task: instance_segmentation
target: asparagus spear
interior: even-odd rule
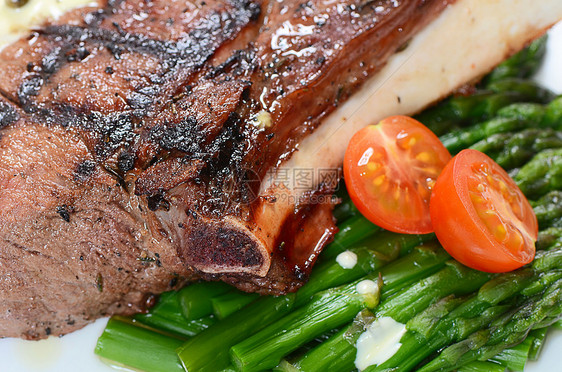
[[[461,341],[470,334],[485,326],[492,320],[509,309],[511,305],[496,305],[517,295],[527,289],[537,285],[541,291],[552,282],[561,278],[559,272],[557,277],[547,281],[543,280],[543,275],[551,275],[551,272],[541,273],[528,268],[510,273],[499,275],[484,285],[476,295],[458,305],[459,299],[447,298],[414,317],[407,324],[407,329],[421,337],[416,337],[412,335],[404,341],[399,351],[385,363],[371,369],[377,371],[392,367],[408,370],[412,368],[436,350],[456,340]],[[559,259],[555,253],[551,252],[549,258],[555,262]],[[540,265],[546,270],[552,265]]]
[[[516,102],[524,102],[547,103],[553,99],[552,93],[529,81],[518,79],[509,79],[492,82],[485,90],[480,90],[470,96],[455,96],[448,99],[436,106],[427,110],[416,116],[418,120],[426,125],[438,136],[448,132],[452,129],[480,122],[494,116],[503,107]],[[551,117],[556,117],[557,111],[553,109],[553,114],[549,116],[545,112],[545,125],[552,121]]]
[[[179,292],[171,291],[162,294],[157,304],[153,307],[149,313],[145,314],[135,314],[134,319],[139,322],[157,329],[163,330],[169,333],[185,338],[190,337],[202,331],[214,323],[216,321],[211,317],[205,317],[188,321],[183,316],[179,302]]]
[[[562,247],[562,226],[553,226],[539,231],[538,239],[536,244],[537,250],[545,250],[554,249],[558,247]]]
[[[141,326],[136,325],[126,318],[112,317],[109,321],[104,331],[98,340],[95,349],[95,353],[102,358],[117,366],[121,367],[158,372],[184,372],[175,350],[183,341],[177,338],[168,336]]]
[[[283,356],[303,345],[325,331],[338,327],[348,322],[364,307],[373,308],[378,302],[380,285],[376,285],[370,290],[364,293],[360,290],[361,286],[360,282],[355,282],[338,288],[333,288],[315,295],[309,303],[238,344],[234,345],[231,350],[231,356],[238,370],[245,371],[258,371],[272,368],[278,365]]]
[[[349,345],[355,345],[358,338],[363,331],[374,319],[374,315],[369,311],[363,309],[356,317],[353,323],[345,327],[321,344],[301,356],[291,363],[287,361],[282,362],[276,370],[283,371],[326,371],[330,370],[339,371],[351,371],[354,367],[354,361],[356,357],[356,348]]]
[[[519,187],[528,198],[535,199],[540,197],[550,191],[562,189],[562,148],[560,149],[548,149],[541,152],[535,156],[519,170],[514,179]]]
[[[489,136],[472,145],[470,147],[485,153],[497,162],[504,169],[509,170],[523,166],[526,163],[536,154],[545,149],[562,147],[562,132],[547,128],[538,129],[532,128],[515,133],[511,132],[499,133]]]
[[[371,241],[371,237],[381,231],[381,229],[361,215],[357,215],[346,220],[342,223],[338,225],[339,231],[332,242],[323,250],[321,258],[323,260],[333,258],[346,249],[351,246],[357,244],[363,240],[367,240]]]
[[[527,127],[529,123],[526,119],[499,117],[494,117],[486,121],[470,127],[451,131],[440,137],[441,141],[452,154],[455,154],[466,148],[471,146],[481,140],[494,134],[520,130]]]
[[[329,288],[353,281],[363,276],[368,272],[378,269],[389,261],[398,257],[402,250],[407,251],[420,242],[432,238],[432,235],[418,236],[414,235],[408,236],[386,232],[380,237],[376,236],[364,243],[372,246],[361,245],[352,250],[358,257],[358,265],[350,269],[344,269],[334,260],[323,262],[315,268],[308,283],[303,286],[297,293],[285,296],[260,298],[252,304],[234,313],[186,342],[178,351],[180,358],[188,370],[209,371],[224,369],[230,364],[229,353],[230,347],[248,337],[288,313],[291,309],[304,304],[316,293]]]
[[[531,347],[529,351],[529,360],[536,361],[541,351],[545,341],[548,329],[548,327],[543,327],[545,328],[535,329],[529,334],[532,339]]]
[[[512,347],[503,350],[498,354],[488,360],[495,362],[511,371],[518,372],[523,372],[530,353],[533,341],[533,337],[529,335],[524,341]]]
[[[562,314],[562,280],[559,280],[548,287],[544,294],[531,298],[514,311],[508,313],[492,323],[489,329],[485,329],[472,334],[469,338],[446,348],[432,361],[420,369],[421,372],[436,371],[449,371],[476,360],[487,359],[497,354],[502,350],[523,341],[530,330],[537,324],[541,322],[546,318]]]
[[[485,88],[497,93],[508,92],[515,92],[522,98],[519,102],[526,102],[549,103],[555,98],[555,95],[549,90],[542,87],[537,83],[531,80],[518,78],[508,78],[500,80],[489,83]],[[497,113],[501,108],[507,105],[503,105],[492,112]]]
[[[389,316],[399,321],[404,321],[413,314],[424,308],[441,295],[456,292],[462,293],[476,289],[487,279],[488,274],[467,269],[452,260],[442,270],[428,277],[423,278],[432,269],[418,269],[428,264],[415,259],[411,268],[407,270],[399,265],[385,267],[381,271],[385,291],[391,290],[395,285],[404,288],[381,303],[376,310],[378,316]],[[232,356],[242,371],[250,371],[271,368],[278,364],[284,354],[275,353],[280,343],[288,347],[297,347],[307,341],[306,337],[323,332],[322,323],[308,323],[306,329],[311,331],[307,334],[299,334],[298,331],[284,333],[284,329],[292,330],[292,323],[301,324],[291,317],[285,321],[279,322],[261,331],[242,343],[235,345],[232,349]],[[346,297],[346,302],[323,309],[319,314],[326,317],[332,314],[339,314],[342,305],[347,309],[358,310],[357,304],[350,299],[354,297]],[[425,273],[420,281],[413,285],[417,280],[406,281],[396,278],[396,273],[406,273],[415,270]],[[352,293],[358,281],[340,289],[346,293]],[[339,352],[350,353],[349,349],[352,345],[348,345]],[[346,313],[348,322],[353,319],[354,313]],[[308,354],[308,363],[315,363]],[[306,319],[300,313],[298,319]],[[262,354],[267,351],[267,358]]]
[[[551,101],[547,106],[545,112],[541,125],[547,127],[551,127],[558,130],[562,130],[562,96],[559,96]]]
[[[498,363],[487,361],[474,361],[458,369],[458,372],[505,372],[506,367]]]
[[[403,287],[441,266],[448,257],[438,246],[419,248],[404,258],[395,262],[408,262],[409,269],[401,265],[391,265],[384,268],[378,273],[374,273],[349,284],[321,293],[318,298],[313,298],[306,306],[283,318],[231,348],[231,356],[240,370],[249,371],[272,368],[276,366],[285,354],[297,348],[328,329],[326,327],[332,319],[337,319],[339,325],[350,322],[357,313],[365,306],[369,307],[370,303],[357,293],[357,289],[364,280],[376,281],[380,274],[387,290],[397,286]],[[421,294],[415,290],[399,294],[401,304],[410,300],[418,306],[423,306],[424,301],[430,301],[433,292],[425,288],[425,293]],[[450,280],[457,277],[459,271],[448,266],[434,283]],[[387,309],[389,313],[400,305]],[[434,284],[431,288],[438,286]]]
[[[259,295],[255,293],[248,293],[237,291],[232,291],[216,297],[212,298],[211,301],[213,313],[218,319],[223,319],[259,298]]]
[[[433,352],[449,344],[454,341],[461,342],[472,333],[477,331],[511,308],[511,304],[516,296],[536,296],[562,278],[560,271],[554,272],[550,271],[550,267],[555,267],[559,264],[560,256],[559,252],[553,251],[541,252],[542,262],[525,269],[499,275],[481,287],[477,295],[457,305],[458,299],[445,299],[434,308],[430,307],[407,323],[407,329],[421,337],[416,337],[412,335],[404,341],[399,351],[385,363],[372,368],[373,371],[381,371],[387,368],[396,367],[402,370],[408,370],[414,367]]]
[[[558,222],[562,219],[562,190],[553,190],[543,196],[538,201],[530,203],[531,204],[536,215],[539,223],[539,228],[542,229],[549,227]]]
[[[546,109],[545,105],[537,103],[525,102],[518,102],[506,106],[498,110],[496,114],[497,117],[512,118],[517,118],[531,122],[537,123],[541,123],[544,118],[545,113]]]
[[[178,296],[179,303],[182,313],[186,320],[192,320],[201,318],[212,314],[213,310],[211,301],[213,297],[221,295],[234,290],[232,287],[225,283],[221,282],[200,282],[191,284],[179,291]]]
[[[455,261],[449,261],[444,269],[437,273],[421,280],[412,286],[405,288],[400,292],[384,301],[380,305],[376,310],[377,316],[388,316],[399,322],[404,323],[416,314],[437,300],[453,293],[460,294],[469,293],[477,289],[489,279],[489,274],[469,269]]]

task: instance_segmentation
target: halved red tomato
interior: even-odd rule
[[[476,150],[463,150],[446,166],[435,184],[430,203],[430,212],[437,237],[445,249],[458,261],[475,269],[488,272],[504,272],[516,269],[532,261],[535,253],[535,244],[538,234],[538,223],[532,208],[524,195],[507,173],[496,163],[486,155]]]
[[[348,191],[353,201],[361,213],[372,222],[388,230],[401,233],[428,233],[433,231],[429,210],[430,197],[434,183],[444,167],[452,157],[437,137],[426,127],[414,119],[404,116],[393,116],[383,120],[377,124],[363,128],[353,136],[346,151],[344,162],[344,177]]]

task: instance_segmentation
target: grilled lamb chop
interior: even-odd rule
[[[372,77],[428,23],[438,24],[446,14],[467,4],[485,2],[472,0],[316,1],[228,1],[108,0],[96,8],[77,9],[0,51],[0,279],[0,336],[35,338],[64,334],[107,314],[128,314],[146,309],[155,295],[197,279],[223,280],[245,290],[276,294],[294,290],[303,284],[317,255],[335,232],[330,199],[318,197],[330,195],[336,183],[316,180],[303,189],[278,181],[282,170],[310,166],[338,167],[341,147],[328,157],[325,144],[333,142],[334,116],[342,112],[338,106]],[[551,0],[552,9],[542,12],[544,19],[513,35],[494,38],[512,40],[501,57],[515,50],[561,16],[560,6]],[[433,95],[407,109],[414,112],[462,82],[458,81],[431,91]],[[466,78],[478,76],[499,61],[499,56],[473,70]],[[360,123],[347,126],[340,143]]]

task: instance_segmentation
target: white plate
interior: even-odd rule
[[[33,342],[16,339],[6,339],[0,340],[0,371],[5,372],[72,372],[76,371],[85,372],[114,372],[115,370],[102,363],[93,353],[97,338],[101,333],[107,321],[106,319],[101,319],[83,329],[60,338],[51,337],[46,340]],[[558,93],[562,93],[562,39],[562,22],[550,31],[547,57],[536,78],[542,84]],[[548,336],[548,341],[538,361],[529,363],[525,372],[562,371],[558,353],[562,348],[562,331],[551,331]]]

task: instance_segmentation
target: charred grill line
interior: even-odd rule
[[[37,120],[49,123],[59,122],[67,126],[75,126],[98,133],[100,139],[93,150],[96,158],[101,160],[110,156],[121,146],[129,147],[138,137],[134,133],[133,117],[140,118],[146,116],[157,99],[163,96],[164,81],[175,85],[174,78],[181,68],[183,79],[187,79],[194,71],[202,66],[214,53],[218,45],[216,38],[231,39],[249,22],[258,19],[260,9],[257,4],[242,0],[233,2],[235,12],[215,12],[209,18],[205,19],[183,39],[176,42],[157,40],[125,32],[117,23],[113,23],[115,31],[100,28],[101,19],[114,12],[120,2],[109,2],[105,10],[91,13],[97,15],[99,22],[92,23],[91,18],[87,27],[67,25],[52,25],[40,30],[39,34],[52,39],[57,45],[63,41],[64,48],[57,46],[43,58],[42,65],[22,82],[17,93],[19,104],[24,111],[33,114]],[[128,96],[126,101],[133,111],[105,115],[95,112],[88,114],[81,113],[88,110],[56,102],[50,107],[37,107],[34,100],[50,77],[63,67],[65,63],[82,60],[89,54],[84,44],[86,40],[90,44],[100,44],[106,46],[118,59],[121,52],[156,55],[162,62],[165,71],[153,85],[139,88]],[[74,48],[76,52],[70,55],[65,55]],[[179,150],[191,152],[187,147]],[[243,58],[235,57],[238,62]],[[248,63],[238,68],[243,69]]]
[[[0,100],[0,129],[1,129],[15,122],[19,119],[19,115],[17,111],[12,107],[6,103],[5,103]],[[2,95],[1,91],[0,95]]]
[[[41,34],[55,39],[59,38],[64,40],[67,43],[81,42],[86,40],[92,43],[101,44],[109,48],[119,48],[123,51],[152,54],[164,58],[169,58],[176,60],[182,57],[189,58],[187,54],[188,50],[180,48],[177,42],[163,41],[148,38],[143,35],[135,35],[124,32],[117,24],[113,24],[117,27],[117,31],[113,31],[96,27],[85,27],[69,25],[54,25],[48,26],[38,32]],[[117,55],[115,59],[119,59]]]
[[[158,143],[164,150],[178,150],[183,152],[193,159],[204,159],[208,155],[202,146],[206,138],[205,128],[201,127],[195,118],[190,116],[185,118],[175,125],[166,125],[166,123],[151,128],[149,138],[153,141]]]
[[[250,22],[256,20],[260,12],[259,5],[247,0],[234,0],[233,4],[236,10],[234,13],[224,12],[215,12],[201,24],[197,26],[182,40],[175,42],[152,39],[142,35],[131,34],[123,30],[120,25],[114,22],[115,31],[103,29],[98,26],[85,27],[69,25],[50,25],[39,31],[40,34],[60,39],[64,39],[66,43],[82,42],[86,40],[92,43],[101,44],[109,48],[118,48],[114,50],[151,54],[159,57],[164,64],[172,68],[179,64],[184,68],[188,67],[193,70],[203,65],[216,50],[215,39],[217,35],[226,40],[233,38],[239,30]]]
[[[207,166],[201,176],[205,179],[205,184],[208,185],[207,192],[210,197],[206,212],[217,217],[226,212],[229,206],[238,203],[243,202],[247,194],[247,184],[243,183],[246,170],[242,167],[245,153],[245,138],[241,130],[242,126],[241,117],[235,112],[231,112],[220,133],[208,148],[208,153],[215,155],[207,162]],[[225,191],[231,191],[226,194]]]
[[[234,76],[239,76],[254,70],[257,66],[257,62],[255,60],[255,51],[251,49],[244,49],[242,50],[237,50],[228,57],[227,60],[218,66],[212,68],[212,70],[205,75],[205,79],[213,79],[219,75],[228,73],[229,72]]]
[[[19,101],[19,105],[22,110],[27,113],[33,112],[35,108],[32,102],[32,97],[37,96],[44,83],[43,77],[37,74],[34,74],[24,80],[18,90],[17,95]]]

